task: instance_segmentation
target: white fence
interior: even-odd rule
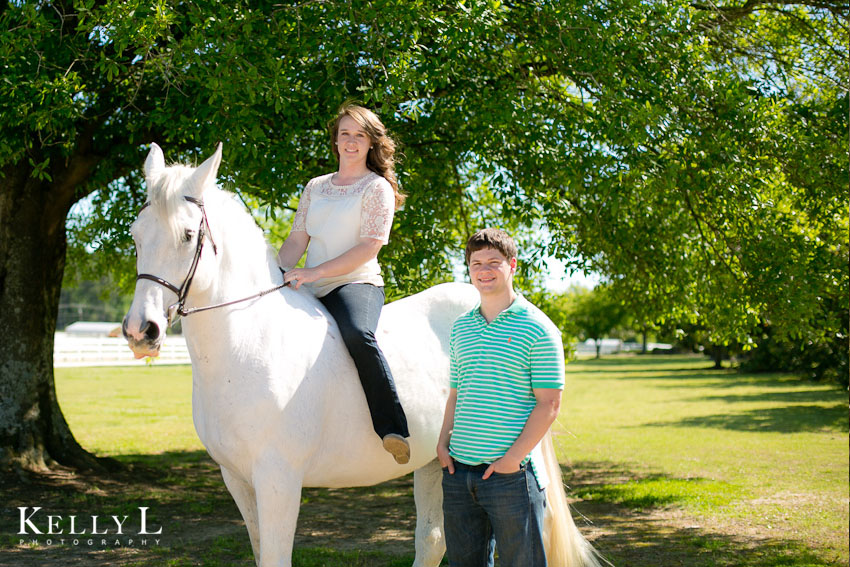
[[[133,354],[124,338],[116,337],[92,336],[77,336],[58,331],[55,336],[54,349],[54,367],[94,366],[118,366],[143,365],[147,363],[147,359],[135,359]],[[154,364],[191,364],[185,340],[181,335],[168,335],[160,352],[160,356],[154,360]]]
[[[135,359],[125,339],[120,337],[88,336],[57,332],[55,336],[54,351],[54,367],[92,366],[126,366],[148,364],[147,359]],[[154,364],[191,364],[185,340],[181,335],[168,335],[160,352],[160,356],[154,360]],[[640,350],[642,345],[635,343],[624,343],[617,339],[602,339],[601,354],[610,354]],[[575,345],[576,352],[585,354],[597,352],[594,340],[590,339]],[[672,345],[656,343],[649,343],[647,351],[670,349]]]
[[[619,339],[612,339],[606,338],[601,340],[600,349],[600,354],[614,354],[624,352],[634,352],[642,350],[642,344],[634,342],[624,342]],[[587,339],[586,341],[577,343],[575,346],[575,352],[584,354],[596,354],[596,343],[594,339]],[[647,344],[647,352],[652,352],[656,350],[669,350],[673,348],[671,344],[651,342]]]

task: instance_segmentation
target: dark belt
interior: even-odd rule
[[[485,463],[477,465],[469,465],[455,460],[454,463],[455,468],[459,470],[463,470],[475,472],[485,472],[490,465],[490,463]]]
[[[485,463],[477,465],[469,465],[455,460],[454,465],[457,470],[464,470],[468,471],[484,473],[490,465],[490,463]],[[518,472],[526,469],[527,464],[521,464]]]

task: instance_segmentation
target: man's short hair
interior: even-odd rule
[[[471,254],[477,251],[485,249],[494,249],[498,251],[508,260],[517,256],[517,247],[515,242],[512,237],[502,230],[493,228],[485,228],[477,232],[468,239],[465,252],[465,258],[468,266]]]

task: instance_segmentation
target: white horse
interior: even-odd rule
[[[253,219],[231,195],[214,187],[222,148],[198,167],[166,166],[161,149],[154,143],[144,165],[149,201],[132,226],[139,274],[134,299],[124,322],[124,333],[137,358],[157,355],[174,312],[184,314],[183,327],[193,367],[193,421],[200,440],[221,469],[222,476],[245,521],[258,567],[289,566],[302,487],[342,487],[371,485],[414,472],[414,491],[417,514],[414,566],[438,566],[444,553],[441,474],[435,450],[448,390],[448,338],[453,319],[477,303],[477,292],[468,284],[444,284],[385,306],[377,335],[392,371],[409,422],[411,457],[407,465],[397,465],[373,431],[370,416],[356,370],[332,318],[311,292],[283,287],[275,256]],[[576,530],[568,509],[552,444],[548,441],[545,451],[554,489],[549,491],[550,510],[549,565],[596,565],[592,549]]]

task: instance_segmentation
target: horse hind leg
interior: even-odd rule
[[[414,472],[414,497],[417,515],[415,534],[415,559],[413,567],[435,567],[439,565],[446,549],[443,529],[442,490],[442,468],[436,459]]]
[[[260,549],[258,516],[256,502],[256,496],[254,491],[250,484],[238,478],[223,467],[221,467],[221,472],[226,486],[236,503],[246,525],[251,543],[255,561],[259,561],[259,553]]]

